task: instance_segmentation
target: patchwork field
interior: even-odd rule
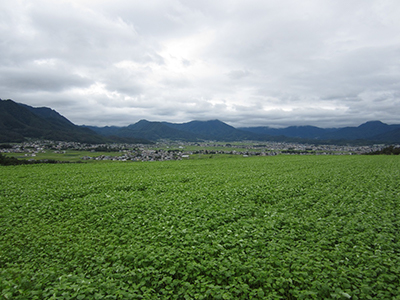
[[[144,162],[38,165],[0,167],[0,290],[2,299],[372,299],[400,299],[400,160],[398,156],[277,156],[273,157],[229,158],[160,162]]]

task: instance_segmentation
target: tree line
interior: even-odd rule
[[[51,164],[62,163],[70,163],[67,161],[60,161],[51,159],[37,160],[26,160],[24,159],[20,160],[14,157],[9,157],[4,155],[0,153],[0,165],[6,166],[15,165],[23,165],[30,164],[47,163]]]
[[[389,146],[380,150],[369,153],[366,154],[368,155],[399,155],[400,153],[400,147],[396,147],[392,145],[390,146]]]

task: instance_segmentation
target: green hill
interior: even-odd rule
[[[22,104],[17,103],[11,100],[0,100],[0,142],[19,142],[29,138],[47,139],[51,140],[72,141],[90,143],[101,143],[106,142],[106,139],[89,129],[75,125],[55,111],[49,108],[35,108]]]

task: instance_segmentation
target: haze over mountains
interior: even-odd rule
[[[213,140],[220,141],[238,141],[243,140],[266,141],[279,141],[317,143],[377,143],[400,143],[400,124],[389,125],[379,121],[372,121],[364,123],[357,127],[331,128],[321,128],[313,126],[292,126],[284,128],[257,127],[235,128],[219,120],[199,121],[193,121],[186,123],[152,122],[145,120],[123,127],[110,126],[102,127],[75,125],[66,118],[50,108],[36,108],[9,100],[0,100],[0,142],[18,142],[28,138],[34,138],[92,143],[122,142],[133,143],[147,143],[163,139],[187,141]]]

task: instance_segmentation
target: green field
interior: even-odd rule
[[[27,160],[31,159],[38,160],[53,160],[71,162],[83,162],[82,157],[86,156],[97,157],[103,155],[116,156],[121,155],[124,153],[114,152],[96,152],[76,150],[68,150],[63,153],[55,153],[51,150],[46,150],[48,151],[38,153],[33,157],[29,155],[32,154],[28,152],[18,153],[3,153],[4,156],[10,157],[14,157],[20,160]],[[25,156],[26,153],[29,156]],[[90,162],[89,160],[84,162]]]
[[[69,164],[46,164],[0,167],[0,290],[2,299],[400,299],[400,160],[398,156],[274,156],[276,157],[227,158],[160,162]]]

